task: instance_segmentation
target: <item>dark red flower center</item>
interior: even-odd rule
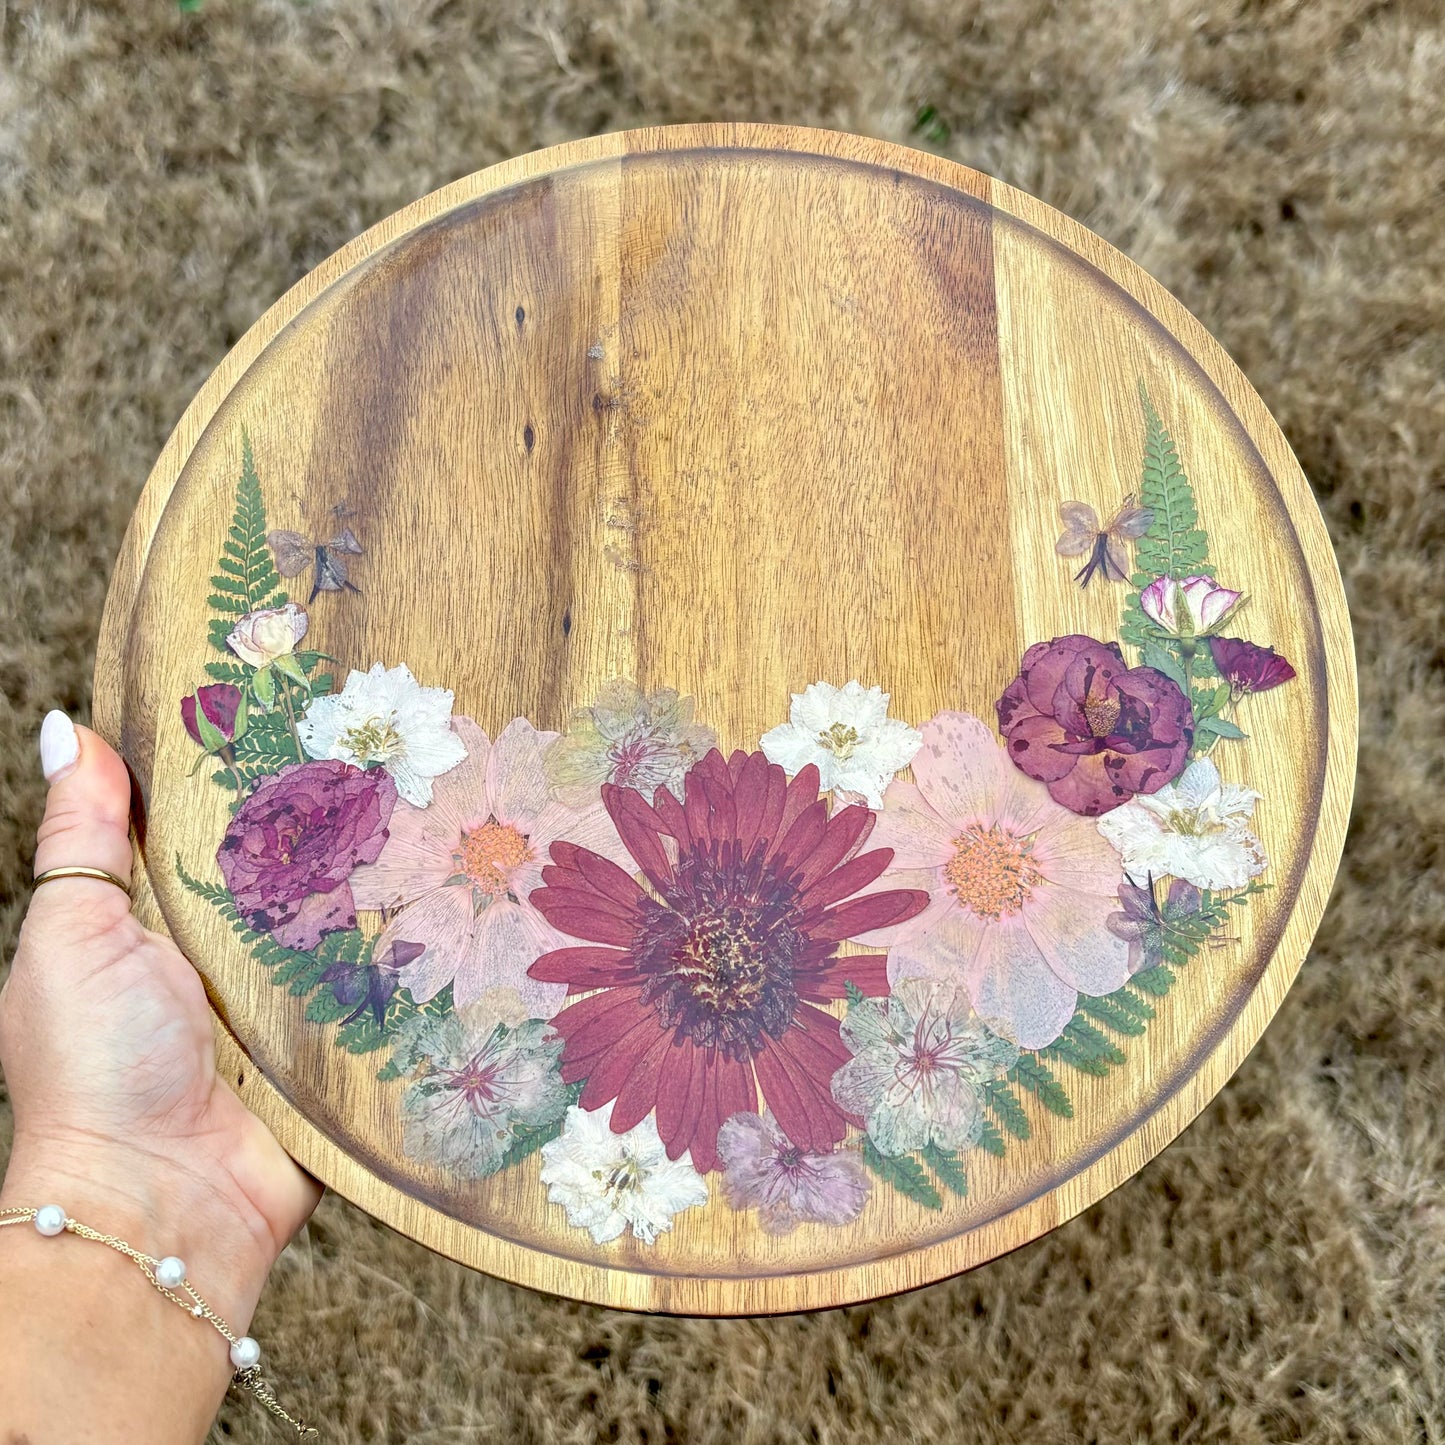
[[[796,883],[761,860],[760,850],[745,862],[702,851],[680,859],[675,882],[663,902],[648,899],[634,952],[640,972],[647,978],[642,1000],[655,1008],[663,1025],[703,1047],[719,1047],[730,1057],[750,1056],[760,1048],[765,1034],[780,1038],[793,1018],[798,1000],[793,977],[795,963],[806,945]]]

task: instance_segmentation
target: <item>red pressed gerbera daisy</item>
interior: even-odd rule
[[[634,790],[606,784],[601,797],[622,839],[653,892],[609,860],[570,843],[556,842],[531,902],[552,926],[591,945],[554,950],[538,959],[529,974],[588,995],[551,1020],[564,1042],[561,1073],[568,1083],[586,1079],[580,1105],[590,1111],[615,1100],[611,1128],[625,1133],[655,1109],[658,1131],[672,1159],[687,1151],[701,1173],[718,1167],[717,1130],[733,1114],[757,1110],[758,1088],[787,1136],[802,1150],[823,1150],[843,1139],[847,1118],[831,1097],[831,1077],[851,1056],[839,1039],[839,1022],[816,1004],[842,998],[850,981],[865,994],[887,994],[884,955],[836,956],[840,941],[907,920],[925,909],[928,894],[902,888],[857,898],[892,862],[891,848],[859,853],[875,818],[865,806],[846,806],[829,818],[815,766],[807,766],[791,781],[761,753],[735,752],[726,763],[715,749],[687,772],[682,802],[661,787],[650,805]]]

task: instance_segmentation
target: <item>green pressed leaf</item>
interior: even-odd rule
[[[204,670],[209,677],[216,681],[224,682],[243,687],[248,686],[253,669],[248,665],[236,661],[227,663],[210,661],[204,665]]]
[[[242,472],[238,481],[233,516],[212,577],[209,604],[219,616],[210,620],[208,636],[216,650],[230,656],[225,640],[238,618],[262,608],[284,605],[288,600],[266,541],[267,525],[265,508],[248,433],[242,432]]]
[[[1036,1054],[1021,1054],[1008,1076],[1009,1080],[1034,1094],[1048,1111],[1067,1118],[1073,1117],[1073,1106],[1067,1092],[1048,1067]]]
[[[1147,1019],[1153,1016],[1152,1009],[1141,1017],[1116,995],[1097,997],[1081,995],[1079,999],[1079,1011],[1116,1032],[1131,1036],[1138,1036],[1145,1033]]]
[[[402,1071],[395,1060],[391,1060],[380,1068],[377,1072],[376,1077],[378,1081],[387,1082],[402,1078]]]
[[[1168,994],[1177,978],[1171,969],[1162,964],[1136,974],[1131,978],[1127,987],[1136,989],[1155,997],[1163,997]]]
[[[1151,639],[1144,643],[1142,650],[1142,659],[1143,665],[1153,668],[1167,676],[1179,686],[1182,691],[1188,692],[1188,683],[1183,663],[1175,651],[1163,640]]]
[[[852,980],[846,980],[845,985],[845,995],[850,1009],[863,1002],[866,997]]]
[[[1058,1040],[1039,1051],[1043,1057],[1062,1061],[1081,1071],[1094,1076],[1103,1076],[1112,1068],[1124,1064],[1127,1060],[1125,1055],[1081,1013],[1076,1013]]]
[[[310,999],[305,1010],[305,1016],[308,1021],[319,1023],[329,1023],[338,1022],[350,1012],[349,1008],[339,1002],[330,988],[315,993]]]
[[[998,1121],[1008,1133],[1021,1140],[1028,1140],[1031,1136],[1031,1126],[1026,1112],[1017,1096],[1006,1082],[998,1080],[984,1086],[983,1093],[989,1108]]]
[[[1140,394],[1145,424],[1145,442],[1139,501],[1153,512],[1153,521],[1147,532],[1135,542],[1136,573],[1126,600],[1119,633],[1123,640],[1141,649],[1166,637],[1141,610],[1140,591],[1156,576],[1169,576],[1179,580],[1192,575],[1213,575],[1208,558],[1208,534],[1198,527],[1198,514],[1193,490],[1185,474],[1174,443],[1141,383]],[[1205,649],[1199,660],[1196,672],[1214,671]]]
[[[868,1168],[881,1179],[915,1202],[931,1210],[942,1209],[942,1198],[917,1159],[912,1155],[886,1156],[878,1151],[872,1140],[865,1136],[862,1145],[862,1157]]]
[[[1216,716],[1205,719],[1196,725],[1196,738],[1202,735],[1234,740],[1242,740],[1247,736],[1236,724],[1229,720]]]
[[[1006,1152],[1006,1141],[992,1120],[985,1118],[982,1125],[982,1129],[977,1141],[977,1147],[996,1157],[1003,1157]]]
[[[952,1192],[960,1197],[966,1198],[968,1193],[967,1174],[958,1154],[929,1145],[922,1152],[922,1157],[940,1181]]]

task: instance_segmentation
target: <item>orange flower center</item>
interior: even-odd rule
[[[1032,859],[1032,840],[1018,838],[1001,828],[974,825],[955,839],[955,853],[944,869],[944,874],[960,902],[980,916],[994,920],[1017,913],[1043,876]]]
[[[530,857],[527,840],[513,827],[490,820],[485,824],[463,832],[458,858],[459,870],[486,894],[498,894],[507,892],[511,871]]]

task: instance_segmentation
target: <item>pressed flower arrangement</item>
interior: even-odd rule
[[[600,1247],[624,1237],[649,1246],[684,1212],[717,1197],[769,1235],[851,1224],[881,1188],[932,1211],[969,1192],[972,1150],[1006,1158],[1044,1114],[1074,1115],[1077,1077],[1124,1069],[1178,975],[1262,887],[1269,861],[1249,826],[1259,795],[1227,777],[1247,697],[1291,680],[1293,668],[1271,648],[1231,635],[1245,597],[1216,580],[1192,491],[1162,420],[1142,392],[1145,444],[1141,486],[1104,526],[1085,503],[1064,502],[1058,555],[1090,560],[1037,586],[1125,586],[1118,637],[1061,636],[1030,645],[989,721],[956,709],[912,721],[893,717],[881,679],[813,680],[753,747],[725,753],[691,698],[615,678],[554,733],[514,717],[494,736],[455,710],[453,693],[394,658],[355,668],[303,647],[318,594],[339,608],[365,587],[365,541],[348,530],[328,544],[271,528],[248,440],[232,520],[212,583],[209,678],[179,703],[177,720],[230,802],[213,878],[180,877],[230,923],[277,985],[306,1000],[305,1017],[349,1053],[373,1055],[408,1157],[457,1181],[490,1177],[538,1154],[537,1188]],[[315,583],[304,607],[282,585],[311,565]]]

